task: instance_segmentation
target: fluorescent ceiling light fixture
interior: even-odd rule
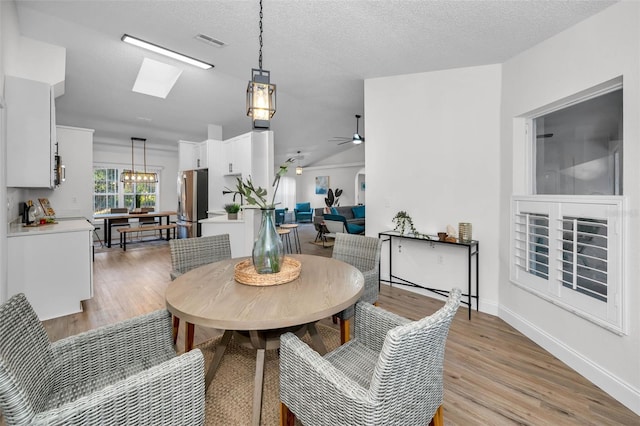
[[[152,59],[144,58],[134,85],[132,91],[165,99],[172,88],[183,71],[178,68]]]
[[[181,54],[146,41],[131,36],[125,33],[120,40],[125,42],[172,58],[198,67],[202,69],[207,69],[212,68],[215,66]]]

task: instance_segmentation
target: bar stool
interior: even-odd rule
[[[278,228],[277,231],[283,242],[283,244],[285,252],[292,253],[292,249],[290,237],[290,230],[288,229],[284,229]]]
[[[292,231],[294,233],[293,237],[296,248],[296,253],[301,254],[301,246],[299,238],[298,229],[298,224],[296,223],[291,223],[289,224],[282,224],[281,223],[280,228],[284,229],[288,229]]]

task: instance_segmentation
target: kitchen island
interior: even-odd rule
[[[81,301],[90,299],[93,295],[92,233],[94,228],[85,218],[77,219],[61,219],[57,223],[28,227],[20,223],[10,223],[8,235],[8,297],[18,293],[24,293],[40,319],[45,320],[83,311]]]
[[[231,254],[233,258],[246,256],[250,256],[252,247],[253,239],[250,245],[247,244],[247,223],[244,218],[235,220],[229,220],[226,214],[203,219],[198,221],[201,225],[202,232],[202,236],[208,236],[225,234],[229,234],[231,249]],[[250,237],[253,238],[253,232]]]

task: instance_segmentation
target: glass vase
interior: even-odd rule
[[[280,272],[284,259],[284,246],[275,226],[275,209],[261,209],[262,216],[261,225],[257,237],[254,243],[252,254],[252,260],[257,273],[262,274],[276,273]]]

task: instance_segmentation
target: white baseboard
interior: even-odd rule
[[[634,387],[612,374],[574,350],[509,309],[499,306],[499,317],[512,326],[524,335],[549,352],[580,374],[602,389],[612,397],[640,416],[640,389]]]

